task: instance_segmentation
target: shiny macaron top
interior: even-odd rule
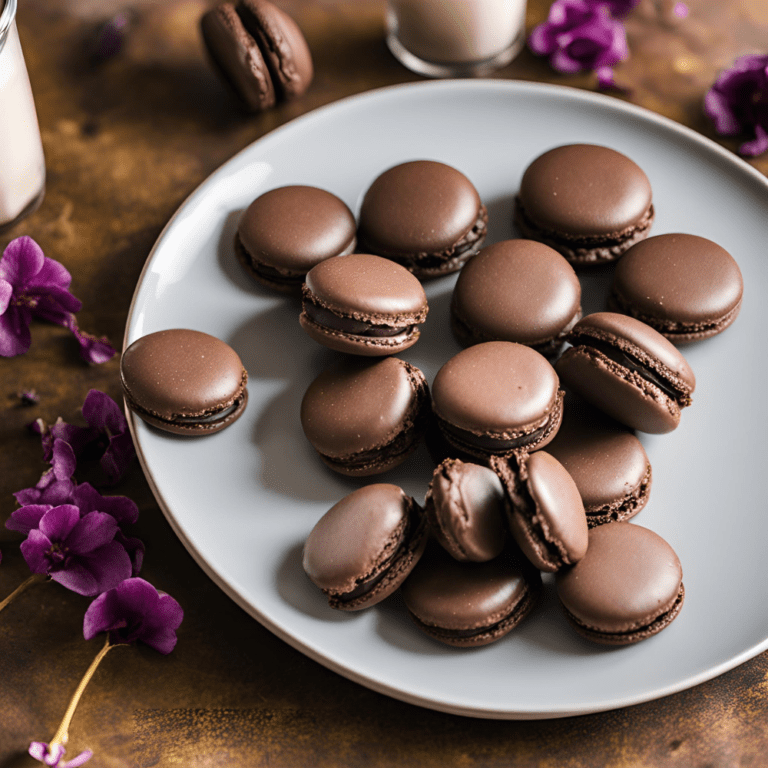
[[[519,200],[529,218],[539,226],[559,234],[577,237],[588,237],[621,233],[637,224],[649,210],[652,200],[651,185],[644,171],[632,160],[618,151],[603,146],[587,144],[572,144],[554,148],[542,154],[531,163],[524,173],[519,192]]]

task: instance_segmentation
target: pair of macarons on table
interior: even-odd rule
[[[648,235],[655,215],[647,176],[630,158],[608,147],[580,144],[550,149],[527,166],[510,215],[523,238],[485,244],[489,215],[471,181],[457,169],[431,159],[405,162],[383,171],[363,194],[358,217],[331,191],[299,185],[268,190],[252,202],[239,221],[233,249],[245,270],[265,288],[302,299],[297,321],[312,340],[342,355],[307,387],[299,415],[305,436],[330,471],[364,480],[317,521],[304,545],[303,568],[336,610],[358,610],[377,604],[399,589],[415,624],[434,639],[458,647],[480,646],[502,638],[530,613],[542,588],[541,572],[551,573],[565,614],[578,633],[600,644],[627,645],[657,634],[677,616],[683,603],[682,567],[672,547],[652,530],[627,522],[647,504],[651,487],[651,464],[634,430],[661,435],[676,429],[695,389],[695,376],[678,347],[720,333],[734,321],[741,307],[742,277],[734,258],[717,244],[692,234]],[[122,354],[121,375],[127,406],[151,425],[177,434],[204,435],[228,427],[247,407],[247,375],[237,354],[224,342],[199,331],[171,329],[139,338]],[[443,364],[431,384],[417,367],[395,355],[417,344],[429,310],[421,281],[458,272],[448,317],[437,319],[465,348]],[[436,466],[423,504],[377,477],[406,460],[424,438]],[[582,317],[579,269],[616,263],[607,311]]]

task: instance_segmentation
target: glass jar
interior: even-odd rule
[[[0,0],[1,11],[0,16],[0,232],[11,227],[38,207],[44,195],[45,187],[45,164],[41,139],[33,97],[15,22],[17,0]]]
[[[511,61],[524,46],[526,0],[387,0],[387,44],[397,59],[414,72],[433,77],[460,77],[485,75]]]

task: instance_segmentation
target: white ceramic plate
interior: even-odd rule
[[[256,141],[213,174],[183,205],[160,236],[138,284],[126,333],[127,344],[147,333],[176,326],[202,330],[226,340],[238,351],[249,372],[249,405],[242,419],[220,434],[196,439],[175,438],[133,420],[132,427],[142,463],[162,510],[193,556],[221,588],[260,622],[307,655],[350,679],[405,701],[453,713],[496,718],[544,718],[608,710],[661,697],[718,675],[768,648],[768,517],[761,484],[768,455],[766,365],[760,351],[768,321],[768,183],[759,173],[708,140],[672,122],[618,100],[571,89],[501,80],[421,83],[375,91],[321,108]],[[429,158],[446,162],[465,172],[477,187],[490,212],[489,243],[512,236],[511,204],[525,166],[543,150],[572,141],[605,144],[629,155],[647,172],[652,184],[657,215],[652,234],[680,231],[711,238],[731,252],[742,267],[746,288],[742,315],[725,334],[684,350],[698,378],[694,405],[683,413],[681,427],[667,436],[642,436],[655,473],[650,503],[635,521],[658,532],[672,544],[683,562],[687,601],[678,619],[661,634],[633,647],[604,649],[577,638],[563,618],[549,581],[542,604],[518,629],[493,646],[467,651],[440,646],[412,626],[398,595],[370,610],[352,615],[332,611],[301,570],[301,545],[319,516],[360,483],[326,471],[302,435],[298,417],[299,402],[309,382],[336,356],[303,335],[295,302],[255,287],[235,260],[232,241],[239,215],[252,199],[272,187],[301,182],[336,192],[355,212],[369,183],[385,168],[408,159]],[[420,342],[403,356],[423,369],[429,379],[459,348],[449,333],[448,309],[454,276],[427,284],[431,310]],[[432,469],[423,447],[405,466],[382,477],[422,501]],[[602,309],[605,278],[585,277],[585,313]]]

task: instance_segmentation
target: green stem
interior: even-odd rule
[[[66,711],[63,719],[58,729],[50,743],[51,750],[57,744],[66,745],[68,738],[68,729],[73,716],[82,694],[101,661],[109,650],[116,646],[110,645],[109,636],[107,636],[106,642],[89,667],[74,693]]]
[[[47,574],[39,573],[33,573],[0,603],[0,611],[1,611],[13,602],[17,596],[23,592],[30,586],[41,581],[48,579]]]

